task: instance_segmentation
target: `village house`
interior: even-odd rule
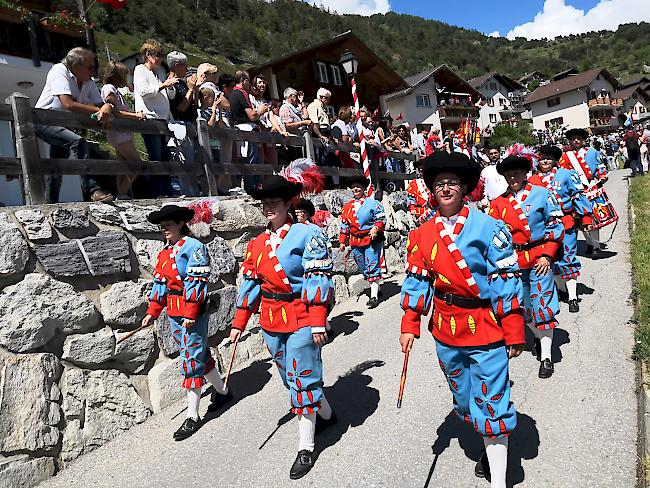
[[[525,110],[522,106],[523,101],[529,93],[524,85],[509,77],[495,72],[491,72],[470,80],[469,84],[479,91],[485,100],[479,102],[480,113],[479,120],[479,127],[483,132],[490,131],[497,125],[503,122],[514,123],[520,120]]]

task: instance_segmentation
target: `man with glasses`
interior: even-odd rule
[[[105,129],[109,126],[114,114],[115,108],[111,103],[104,103],[100,93],[92,78],[95,71],[94,53],[85,48],[77,47],[70,50],[62,62],[54,65],[48,73],[45,85],[34,108],[52,110],[68,111],[91,115],[95,115]],[[72,159],[89,159],[89,149],[86,140],[74,132],[63,127],[35,125],[35,134],[50,146],[50,154],[51,158],[66,157]],[[84,188],[94,201],[109,201],[113,199],[112,194],[99,187],[96,179],[92,177],[83,177]],[[44,177],[46,185],[46,200],[51,203],[58,203],[62,177],[49,175]]]
[[[325,108],[329,103],[331,96],[331,92],[323,87],[318,89],[316,99],[308,105],[307,109],[310,119],[313,124],[313,131],[318,137],[325,141],[329,141],[330,129],[330,120]]]
[[[303,119],[303,115],[301,109],[297,90],[291,87],[284,90],[284,101],[280,109],[279,115],[282,121],[289,132],[300,134],[301,129],[310,127],[313,122],[309,119]]]

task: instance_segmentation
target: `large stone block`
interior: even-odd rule
[[[349,292],[346,279],[343,275],[334,275],[332,278],[334,284],[335,300],[337,304],[349,298]]]
[[[338,241],[340,234],[340,219],[334,216],[330,221],[325,230],[326,234],[330,240],[334,241]]]
[[[100,304],[101,310],[105,323],[112,325],[119,326],[126,329],[133,329],[137,327],[145,316],[148,305],[148,296],[152,286],[152,282],[147,280],[138,280],[137,282],[127,281],[114,283],[110,289],[100,295]]]
[[[23,271],[28,260],[29,254],[29,247],[18,228],[6,213],[0,213],[0,277],[12,275]]]
[[[136,243],[135,250],[138,261],[141,267],[153,275],[155,268],[157,257],[160,252],[163,248],[165,244],[162,240],[140,239]]]
[[[362,294],[365,290],[369,288],[369,284],[362,275],[351,275],[348,280],[348,287],[351,298]]]
[[[51,451],[56,448],[60,435],[57,425],[61,419],[60,406],[55,402],[57,390],[53,388],[60,376],[60,362],[53,354],[31,354],[29,355],[7,355],[0,360],[0,452]]]
[[[27,454],[22,454],[5,458],[0,456],[0,488],[29,488],[35,486],[55,475],[55,465],[54,458],[50,457],[46,457],[30,458]]]
[[[336,273],[355,274],[360,272],[352,255],[352,251],[348,248],[346,251],[345,260],[344,255],[338,248],[334,247],[332,250],[332,254],[333,270]]]
[[[232,251],[224,239],[216,235],[215,237],[207,246],[210,258],[211,271],[210,282],[217,282],[222,274],[228,274],[235,273],[237,269],[237,264],[236,259]]]
[[[90,275],[90,273],[82,252],[77,240],[71,240],[54,244],[36,245],[34,249],[38,259],[44,267],[46,271],[56,277],[64,277]]]
[[[182,377],[180,373],[180,358],[174,359],[166,359],[154,365],[147,375],[150,398],[151,403],[154,413],[158,413],[163,409],[171,405],[185,397],[185,391],[181,388]]]
[[[243,259],[245,255],[249,242],[254,238],[261,233],[261,230],[257,231],[247,231],[237,238],[229,242],[229,244],[236,259]]]
[[[347,200],[343,200],[341,195],[338,191],[333,190],[327,192],[323,194],[324,203],[328,211],[333,215],[338,216],[341,214],[343,206]]]
[[[92,301],[83,295],[74,291],[73,286],[58,281],[46,275],[34,273],[26,275],[20,283],[5,288],[0,295],[0,344],[13,352],[25,352],[32,351],[46,344],[59,332],[66,334],[86,332],[95,329],[99,324],[100,317]]]
[[[224,200],[219,202],[218,209],[214,216],[214,220],[211,227],[218,232],[230,233],[240,231],[251,231],[265,228],[268,222],[259,208],[239,200]]]
[[[94,333],[72,335],[67,337],[64,344],[62,358],[63,359],[83,367],[90,367],[99,365],[108,361],[112,358],[115,350],[115,338],[113,332],[109,327],[106,327]]]
[[[63,230],[80,230],[87,229],[90,225],[87,209],[74,209],[58,208],[52,212],[51,217],[52,222],[56,228]]]
[[[80,240],[83,249],[84,255],[88,263],[91,274],[95,276],[128,273],[131,271],[130,255],[130,249],[129,242],[125,233],[112,231],[100,231],[96,236],[88,237]]]
[[[397,249],[393,247],[386,247],[385,250],[385,260],[388,271],[392,273],[400,273],[404,272],[405,268],[405,263],[402,257]]]
[[[153,330],[149,329],[145,329],[136,333],[119,344],[117,342],[128,334],[127,332],[115,331],[114,332],[116,342],[115,351],[112,361],[120,368],[130,373],[141,373],[154,352],[155,340]]]
[[[91,451],[104,444],[121,433],[146,420],[152,412],[137,394],[133,386],[125,375],[117,370],[102,370],[90,371],[71,367],[65,369],[60,381],[66,425],[63,435],[61,457],[64,462],[71,461],[80,455]]]
[[[247,366],[251,361],[269,358],[270,354],[264,342],[260,328],[247,330],[243,332],[238,343],[233,362],[232,370],[235,371]],[[229,363],[233,346],[229,338],[226,338],[217,346],[216,350],[222,364],[227,367]]]
[[[399,223],[399,230],[404,233],[408,232],[411,229],[415,227],[415,223],[410,213],[403,210],[399,210],[395,212],[396,219]]]
[[[23,226],[30,240],[37,240],[50,239],[52,236],[52,229],[45,216],[39,209],[23,209],[15,212],[14,215]]]
[[[406,191],[400,190],[387,194],[388,198],[388,202],[392,207],[395,211],[400,210],[408,210],[407,194]]]
[[[119,213],[124,228],[132,232],[149,233],[155,233],[159,232],[158,226],[149,222],[147,219],[147,214],[160,209],[156,206],[140,206],[129,204],[121,204],[125,209]]]
[[[123,225],[123,223],[119,209],[112,205],[103,203],[95,203],[88,206],[91,217],[101,224],[114,225]]]

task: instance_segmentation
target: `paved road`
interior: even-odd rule
[[[519,487],[635,487],[637,423],[634,364],[629,358],[633,344],[632,309],[628,300],[631,291],[626,203],[628,186],[621,172],[613,174],[607,189],[622,217],[609,248],[615,255],[600,261],[583,260],[585,270],[580,288],[582,299],[580,314],[570,316],[563,305],[554,353],[556,372],[550,380],[537,379],[538,362],[527,352],[511,364],[512,397],[519,412],[519,423],[510,443],[509,483]],[[398,302],[398,282],[384,285],[390,298],[368,313],[362,302],[347,302],[335,308],[332,323],[340,333],[324,350],[327,393],[341,423],[316,442],[321,454],[313,471],[299,483],[304,487],[488,487],[488,482],[474,478],[473,469],[482,441],[450,415],[451,397],[435,358],[433,339],[427,335],[417,342],[411,360],[403,408],[397,411],[395,403],[402,360],[397,341],[401,314]],[[232,384],[242,399],[218,417],[209,420],[195,436],[179,444],[170,438],[183,417],[171,419],[182,410],[182,405],[175,406],[78,461],[42,487],[177,487],[182,486],[289,487],[288,470],[296,454],[297,426],[287,415],[287,395],[270,364],[262,362],[234,375]],[[280,422],[280,427],[261,448]]]

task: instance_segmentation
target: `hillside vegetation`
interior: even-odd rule
[[[350,29],[402,75],[408,75],[445,62],[468,79],[494,69],[517,78],[526,72],[537,70],[549,75],[571,67],[583,69],[601,65],[610,69],[614,75],[625,78],[642,72],[645,63],[650,64],[650,23],[622,25],[616,32],[604,31],[555,39],[551,41],[528,41],[522,38],[511,41],[504,38],[490,38],[479,32],[413,16],[393,13],[368,17],[332,13],[295,0],[277,0],[269,2],[252,0],[130,0],[126,8],[117,11],[97,3],[89,14],[96,27],[99,52],[105,52],[105,42],[112,56],[121,57],[135,52],[141,41],[148,37],[158,38],[171,48],[182,50],[201,60],[211,60],[227,71],[264,62],[292,51],[317,43]]]

